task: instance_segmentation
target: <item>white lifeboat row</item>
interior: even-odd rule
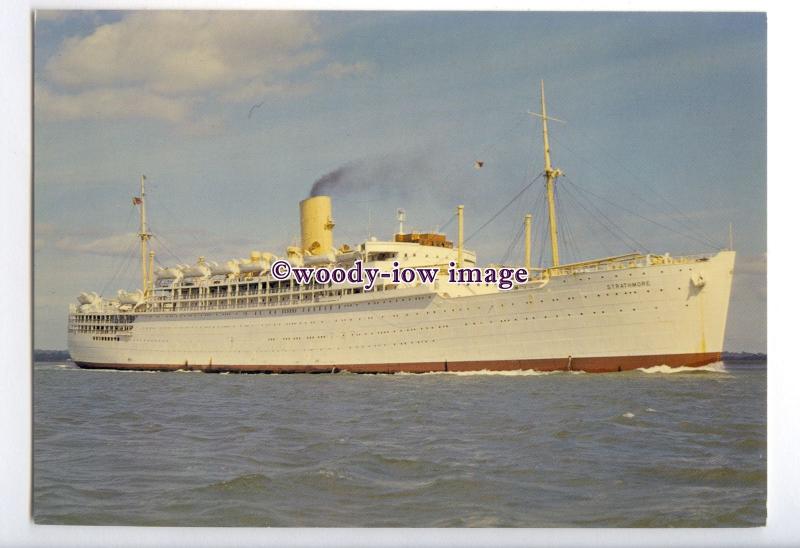
[[[206,261],[202,256],[195,265],[180,264],[175,266],[158,268],[153,274],[156,280],[172,280],[177,283],[184,279],[203,279],[215,276],[231,277],[246,274],[261,276],[269,272],[272,264],[280,258],[271,253],[253,251],[249,258],[233,259],[221,262]],[[81,292],[78,297],[80,312],[99,312],[105,305],[126,310],[135,308],[146,301],[142,289],[130,292],[120,289],[115,300],[105,300],[95,292]],[[361,253],[345,246],[338,250],[334,249],[318,255],[302,254],[299,248],[291,247],[287,249],[287,261],[293,266],[320,266],[332,264],[352,263],[361,257]]]
[[[216,276],[234,276],[245,274],[260,276],[268,273],[272,264],[280,258],[270,252],[252,252],[250,258],[233,259],[219,263],[214,261],[206,261],[202,258],[194,265],[181,265],[159,268],[154,273],[156,280],[176,280],[195,278],[206,278]],[[348,249],[346,251],[333,249],[326,253],[315,255],[301,255],[296,248],[290,248],[286,260],[293,266],[319,266],[337,263],[351,263],[361,256],[359,252]]]
[[[251,254],[251,258],[234,259],[222,262],[199,260],[195,265],[182,265],[160,268],[155,271],[154,275],[157,280],[176,280],[194,278],[207,278],[213,276],[233,276],[241,274],[262,274],[268,271],[276,257],[270,253]]]

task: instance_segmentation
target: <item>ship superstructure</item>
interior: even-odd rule
[[[561,265],[553,187],[561,172],[551,166],[544,89],[542,83],[542,122],[552,264],[549,268],[531,268],[530,215],[525,216],[525,265],[531,280],[506,292],[491,284],[453,284],[446,279],[448,266],[476,267],[476,254],[464,247],[463,206],[457,207],[458,238],[455,244],[438,232],[404,232],[402,226],[389,241],[371,238],[353,247],[335,247],[331,197],[314,195],[300,203],[300,245],[288,247],[284,256],[254,250],[248,258],[217,262],[200,257],[196,264],[153,269],[153,253],[148,251],[145,180],[134,202],[140,209],[142,288],[132,292],[121,291],[111,300],[92,293],[82,293],[69,312],[68,338],[71,357],[80,367],[158,370],[200,370],[210,372],[328,372],[345,371],[369,373],[532,369],[545,370],[620,371],[657,365],[698,366],[719,360],[723,343],[735,253],[729,250],[707,255],[678,257],[637,253]],[[388,271],[394,266],[439,268],[434,284],[393,282],[380,277],[372,291],[354,283],[298,284],[293,279],[277,280],[270,274],[271,265],[280,258],[297,267],[363,266]]]

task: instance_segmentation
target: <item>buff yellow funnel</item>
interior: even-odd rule
[[[334,222],[332,218],[332,205],[330,196],[313,196],[300,202],[301,244],[303,251],[314,255],[318,255],[330,252],[333,248],[333,234]]]

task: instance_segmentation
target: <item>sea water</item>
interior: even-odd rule
[[[33,516],[36,523],[209,526],[504,527],[735,527],[764,525],[766,517],[766,364],[715,364],[698,370],[658,368],[607,374],[501,372],[370,375],[261,375],[127,372],[79,369],[70,364],[38,363],[34,365],[34,457]]]

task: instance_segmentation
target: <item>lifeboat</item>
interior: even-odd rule
[[[342,252],[337,255],[336,260],[337,263],[352,263],[361,258],[361,253],[358,251],[349,251],[347,252]]]
[[[203,278],[207,277],[211,274],[211,270],[208,265],[204,262],[200,263],[200,262],[192,266],[188,266],[183,268],[182,270],[184,278]]]
[[[304,264],[309,266],[331,264],[337,261],[334,252],[330,250],[330,252],[317,255],[307,255],[303,257]]]
[[[78,297],[79,303],[83,305],[91,304],[98,301],[100,299],[99,295],[95,292],[82,292]]]
[[[230,260],[222,263],[221,264],[213,261],[207,263],[210,269],[211,275],[234,275],[239,273],[240,271],[238,262],[234,260]]]
[[[126,305],[131,305],[135,306],[144,302],[144,295],[141,290],[137,290],[132,292],[128,292],[124,290],[120,289],[117,294],[120,303]]]
[[[169,268],[159,268],[155,273],[156,279],[178,279],[183,277],[183,271],[178,267],[173,267]]]
[[[269,267],[268,266],[266,261],[260,259],[256,261],[247,260],[243,260],[239,265],[239,269],[241,273],[251,273],[260,274],[267,271]]]

